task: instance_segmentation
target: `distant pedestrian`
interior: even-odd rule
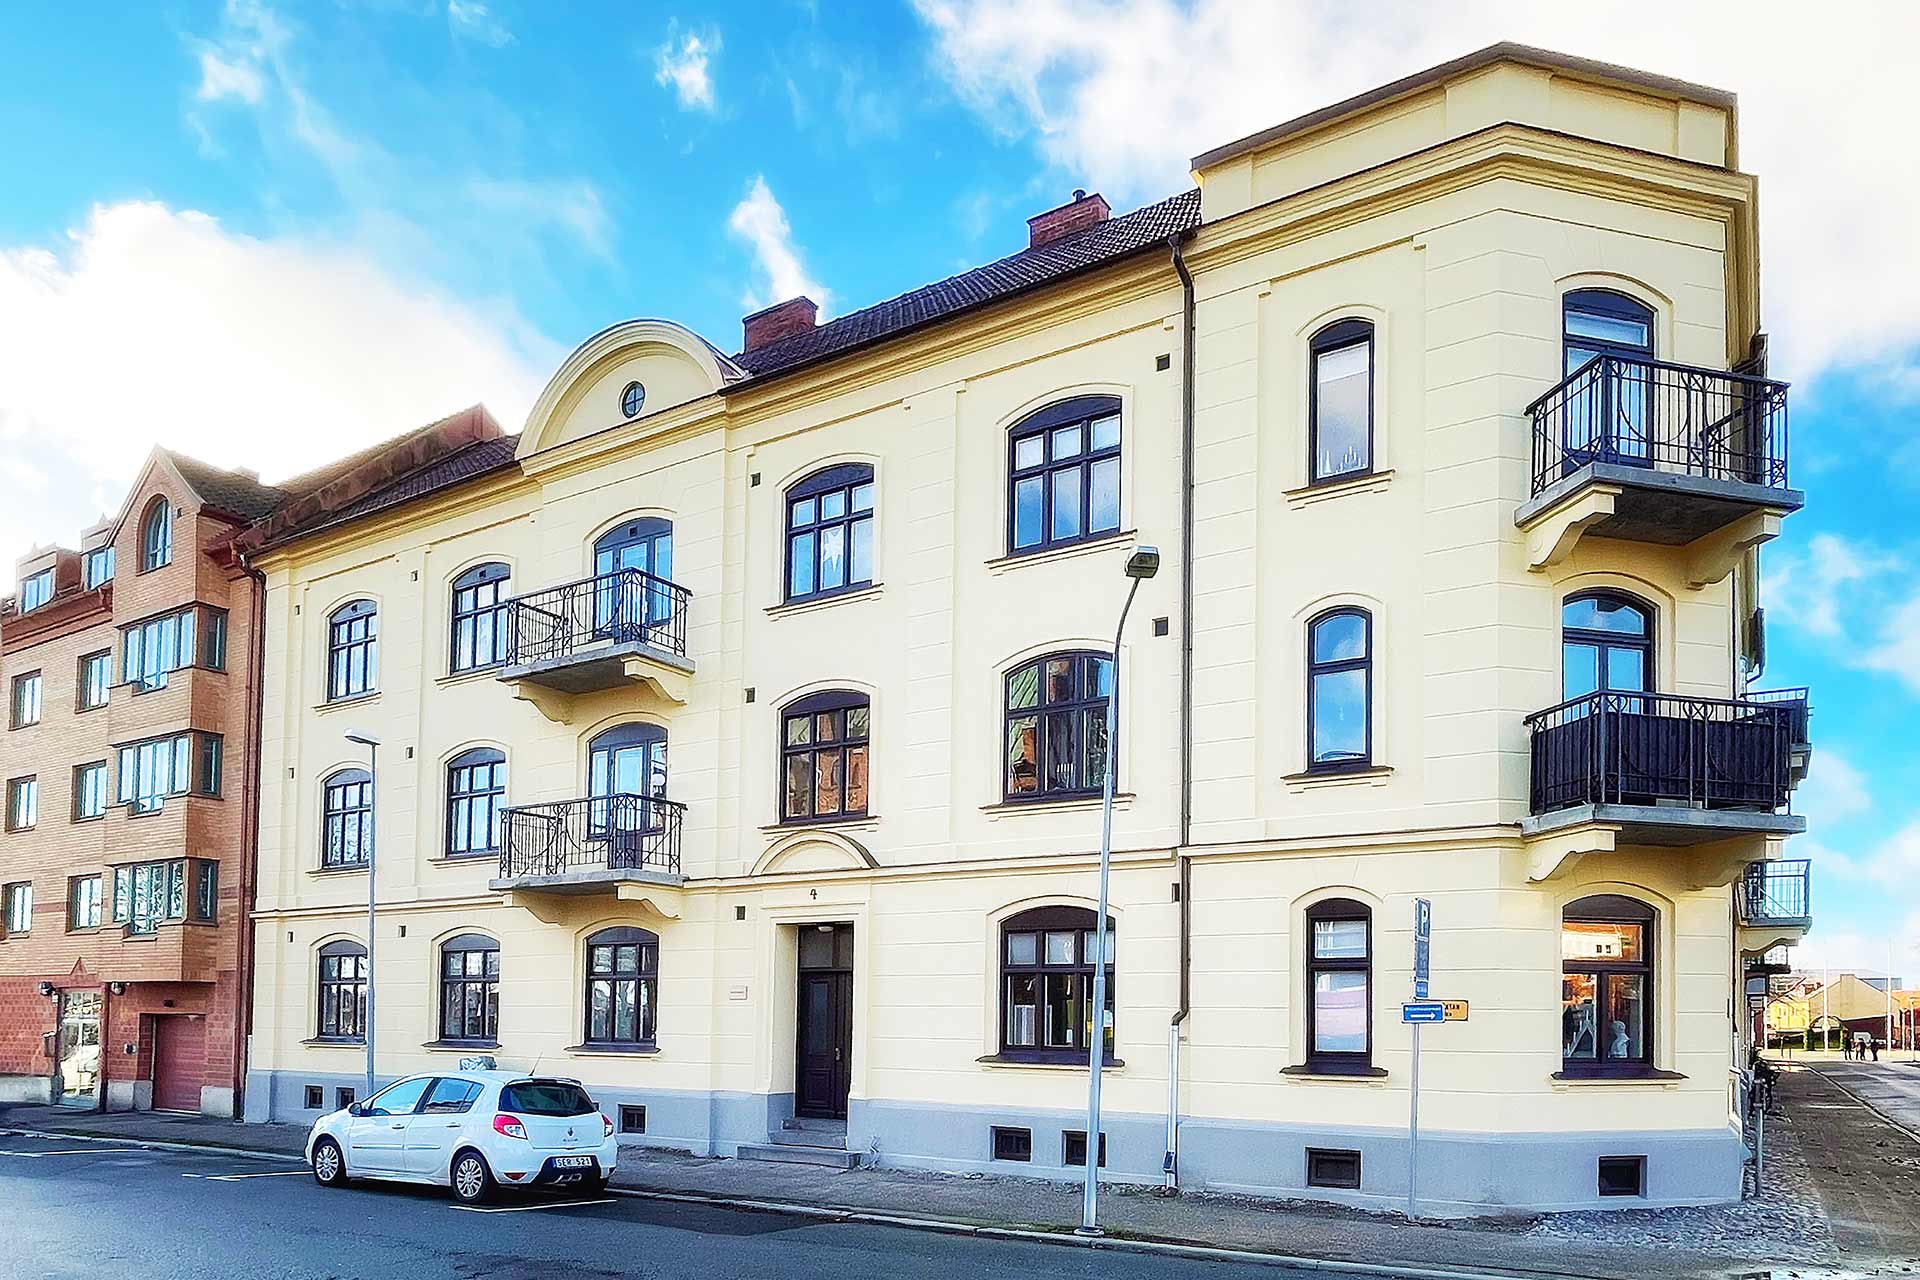
[[[1853,1038],[1851,1034],[1842,1032],[1841,1045],[1844,1060],[1851,1061],[1853,1057]]]
[[[1879,1060],[1879,1052],[1880,1042],[1878,1038],[1869,1036],[1868,1044],[1872,1054],[1872,1060],[1877,1063]]]

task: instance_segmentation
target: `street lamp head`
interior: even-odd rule
[[[348,729],[344,734],[345,740],[362,746],[375,747],[381,745],[379,737],[363,730]]]
[[[1126,576],[1137,579],[1150,579],[1155,576],[1160,564],[1160,553],[1157,547],[1143,545],[1136,548],[1127,560],[1125,567]]]

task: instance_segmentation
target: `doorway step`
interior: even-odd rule
[[[781,1129],[770,1133],[768,1142],[763,1144],[740,1144],[737,1158],[770,1162],[802,1164],[845,1170],[856,1168],[860,1163],[860,1153],[848,1150],[846,1145],[847,1131],[846,1121],[806,1118],[792,1118],[785,1121]]]

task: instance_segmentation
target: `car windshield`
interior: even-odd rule
[[[549,1117],[570,1117],[594,1113],[598,1107],[582,1087],[569,1082],[553,1080],[532,1080],[507,1085],[501,1090],[500,1105],[502,1110]]]

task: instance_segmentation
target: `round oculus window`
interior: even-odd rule
[[[624,388],[621,398],[621,405],[625,417],[630,418],[638,416],[645,402],[646,391],[642,383],[633,380]]]

